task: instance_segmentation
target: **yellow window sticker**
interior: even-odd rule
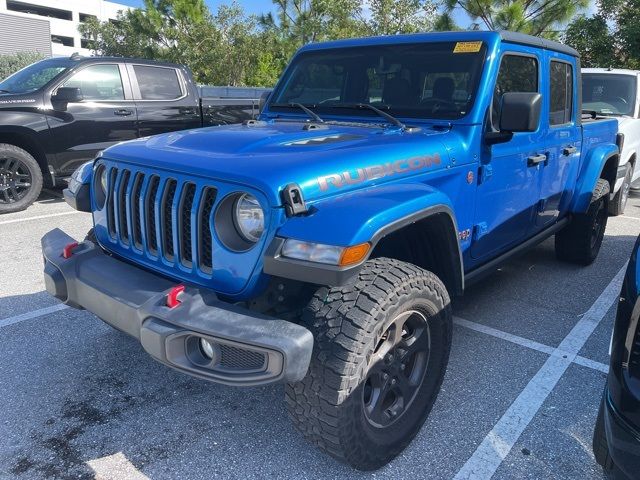
[[[482,46],[482,41],[475,41],[471,42],[457,42],[453,51],[453,53],[475,53],[479,52]]]

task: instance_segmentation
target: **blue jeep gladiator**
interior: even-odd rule
[[[448,362],[452,331],[451,298],[462,293],[466,284],[495,269],[502,261],[554,235],[557,258],[586,265],[594,261],[603,240],[611,187],[616,181],[618,166],[617,124],[614,119],[582,118],[579,57],[575,50],[554,42],[510,32],[455,32],[358,39],[307,45],[297,52],[255,122],[164,134],[116,145],[75,172],[67,197],[78,209],[92,212],[94,227],[81,244],[57,229],[42,238],[46,290],[69,305],[89,310],[112,326],[138,339],[151,357],[185,373],[210,381],[243,386],[286,382],[286,403],[294,424],[308,440],[335,457],[361,470],[377,469],[398,455],[419,431],[434,403]]]

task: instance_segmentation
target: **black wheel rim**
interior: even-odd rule
[[[32,182],[32,177],[29,168],[21,160],[11,157],[0,157],[0,203],[3,204],[15,203],[25,197],[31,188]]]
[[[424,380],[428,368],[431,346],[429,325],[425,314],[415,310],[410,310],[398,315],[391,323],[382,336],[375,349],[369,362],[368,376],[365,381],[362,398],[365,416],[371,425],[378,428],[385,428],[396,422],[408,411]]]
[[[599,239],[603,234],[604,227],[607,216],[607,211],[605,210],[604,201],[601,200],[599,203],[598,210],[597,210],[591,233],[591,248],[593,249],[598,243]]]

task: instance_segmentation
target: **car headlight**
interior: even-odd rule
[[[235,202],[234,209],[234,223],[240,236],[245,240],[252,243],[256,243],[263,234],[265,222],[264,217],[264,212],[257,199],[251,194],[245,193],[238,197]]]
[[[371,245],[367,242],[348,247],[344,247],[301,241],[293,239],[286,239],[281,251],[282,256],[288,258],[318,263],[340,266],[354,265],[365,259],[370,249]]]
[[[102,209],[105,204],[107,196],[107,190],[109,170],[103,165],[99,165],[95,168],[94,175],[93,186],[93,190],[94,202],[98,209]]]

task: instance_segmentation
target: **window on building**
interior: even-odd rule
[[[7,0],[6,4],[7,6],[7,10],[12,11],[59,19],[66,20],[72,20],[72,12],[67,10],[60,9],[38,5],[36,5],[24,2],[12,0]]]
[[[499,130],[499,123],[502,95],[508,92],[538,92],[538,62],[536,58],[522,55],[509,54],[502,58],[493,96],[491,115],[492,123],[494,129]]]
[[[181,97],[183,94],[179,79],[176,70],[171,68],[137,65],[133,66],[139,86],[142,100],[171,100]]]
[[[71,37],[56,35],[51,35],[51,42],[53,43],[60,44],[65,46],[72,47],[74,46],[74,39]]]
[[[94,65],[83,69],[74,74],[64,85],[66,87],[72,87],[79,88],[85,100],[100,100],[104,101],[113,100],[124,100],[124,92],[122,82],[118,65],[112,64],[102,64],[100,65]]]
[[[92,40],[84,38],[81,38],[81,48],[88,49],[94,49],[94,43]]]
[[[556,61],[551,61],[550,70],[550,110],[549,125],[561,125],[571,122],[572,113],[573,73],[572,66],[568,63]]]
[[[96,20],[98,19],[97,16],[89,14],[81,13],[79,13],[79,20],[81,24],[90,20]]]

